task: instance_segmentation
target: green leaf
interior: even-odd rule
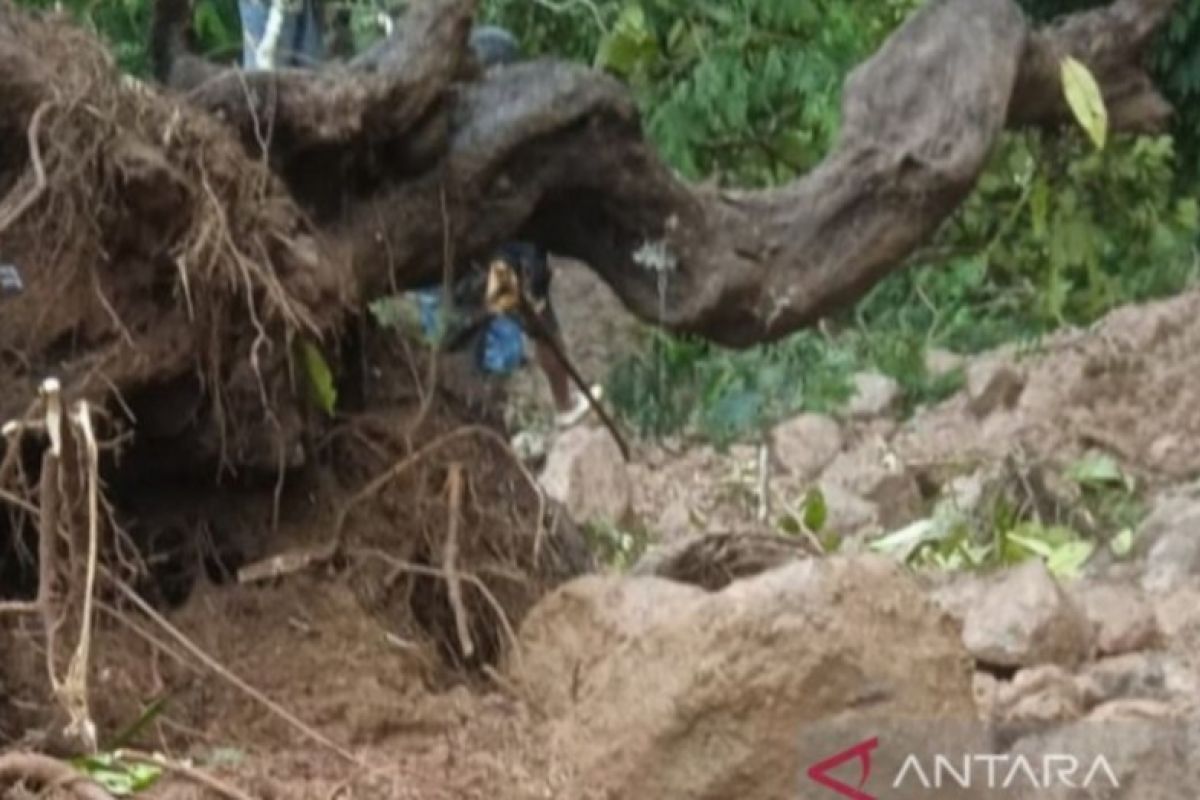
[[[1116,486],[1132,490],[1132,479],[1125,474],[1115,459],[1105,453],[1091,452],[1072,464],[1067,471],[1067,477],[1074,481],[1081,486],[1090,487],[1109,487]]]
[[[328,415],[333,416],[337,397],[331,371],[321,352],[314,344],[307,340],[302,340],[300,344],[303,364],[313,398],[319,408]]]
[[[1097,149],[1104,149],[1107,137],[1108,121],[1107,112],[1101,91],[1090,70],[1079,61],[1070,56],[1065,56],[1061,62],[1061,74],[1064,92],[1068,104],[1078,122],[1094,143]]]
[[[1090,541],[1080,539],[1075,541],[1065,543],[1056,548],[1047,560],[1047,567],[1051,573],[1060,578],[1073,578],[1077,576],[1085,563],[1095,550],[1095,544]]]
[[[827,505],[823,494],[819,489],[814,487],[808,491],[804,506],[804,525],[810,532],[817,533],[822,531],[827,521],[828,513]]]
[[[110,753],[101,753],[96,755],[83,757],[73,762],[75,766],[114,796],[129,796],[149,788],[162,776],[162,769],[157,765],[141,761],[126,763]]]
[[[115,750],[126,746],[143,730],[161,714],[165,707],[169,698],[169,695],[163,695],[150,702],[138,717],[131,723],[115,735],[113,739],[107,746]]]
[[[1132,551],[1134,540],[1134,532],[1132,528],[1125,528],[1110,540],[1109,547],[1112,554],[1118,558],[1126,558]]]
[[[597,67],[604,68],[627,77],[647,69],[659,55],[657,42],[648,24],[644,9],[638,5],[630,5],[623,10],[612,30],[601,42],[596,55],[595,62]]]
[[[935,540],[938,532],[937,526],[933,518],[925,518],[870,542],[869,547],[873,551],[888,555],[903,561],[907,561],[923,543]]]

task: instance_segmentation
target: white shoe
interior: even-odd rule
[[[585,418],[592,409],[588,400],[581,392],[574,392],[575,402],[573,408],[555,415],[555,424],[557,428],[564,429],[572,427]],[[602,396],[602,387],[594,385],[591,389],[592,395],[598,402]]]

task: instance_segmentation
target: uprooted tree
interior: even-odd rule
[[[249,468],[281,472],[310,460],[316,422],[295,364],[296,342],[361,340],[363,304],[379,294],[440,281],[452,267],[519,233],[585,263],[605,280],[634,314],[656,325],[737,347],[778,339],[857,299],[925,241],[970,192],[1004,127],[1061,125],[1071,120],[1061,87],[1060,60],[1070,54],[1087,65],[1101,86],[1113,130],[1150,131],[1162,128],[1171,111],[1141,66],[1143,51],[1173,0],[1123,0],[1033,31],[1013,0],[931,0],[845,82],[840,140],[824,162],[806,176],[775,190],[737,191],[687,185],[673,175],[643,138],[634,102],[619,81],[579,66],[541,60],[483,73],[468,54],[475,0],[424,0],[371,56],[313,71],[250,73],[218,67],[188,53],[188,0],[158,0],[151,47],[160,87],[123,78],[95,39],[58,18],[35,18],[0,0],[0,261],[17,265],[27,284],[21,295],[0,300],[0,419],[11,420],[0,462],[0,490],[36,488],[44,408],[37,391],[46,376],[57,377],[66,403],[87,399],[114,421],[108,428],[161,442],[157,464],[184,462],[205,479]],[[86,530],[87,507],[67,496],[49,524],[51,532]],[[32,499],[0,521],[10,540],[37,527]],[[122,440],[102,443],[106,481],[116,481],[140,462],[114,456]],[[78,473],[88,462],[77,446],[63,462]],[[78,474],[60,488],[78,494],[89,482]]]

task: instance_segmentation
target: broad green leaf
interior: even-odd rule
[[[337,397],[331,371],[321,352],[314,344],[307,340],[302,340],[300,346],[306,376],[315,401],[319,408],[328,415],[333,416]]]
[[[159,766],[141,761],[126,763],[111,753],[101,753],[96,755],[84,757],[75,761],[74,765],[114,796],[129,796],[149,788],[161,777],[162,770]]]
[[[620,75],[628,77],[642,71],[658,57],[657,42],[653,33],[650,29],[643,8],[637,4],[627,6],[622,12],[612,30],[601,42],[597,51],[595,61],[597,67],[608,69]]]
[[[1047,560],[1047,567],[1051,573],[1058,577],[1067,578],[1076,577],[1085,563],[1095,550],[1095,543],[1081,539],[1057,546]]]
[[[827,521],[828,513],[827,505],[822,492],[817,488],[809,489],[804,506],[804,525],[811,532],[818,533],[823,530]]]
[[[926,518],[915,522],[898,530],[870,542],[869,547],[873,551],[885,554],[906,562],[916,550],[923,544],[936,538],[938,530],[938,526],[933,518]]]
[[[1116,460],[1107,454],[1092,452],[1072,464],[1067,471],[1067,476],[1081,486],[1101,487],[1106,486],[1117,486],[1132,490],[1132,480],[1122,470]]]
[[[1061,75],[1065,97],[1076,119],[1098,149],[1104,149],[1107,137],[1108,121],[1107,112],[1101,91],[1090,70],[1079,61],[1070,56],[1065,56],[1061,62]]]
[[[1004,537],[1007,543],[1017,546],[1027,554],[1040,557],[1048,561],[1053,555],[1055,551],[1054,545],[1035,536],[1015,533],[1009,533]]]

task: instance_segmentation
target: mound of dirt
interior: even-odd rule
[[[523,660],[513,668],[543,710],[556,717],[554,739],[559,757],[580,769],[572,797],[650,797],[672,800],[796,797],[802,768],[842,749],[835,733],[885,736],[915,720],[939,719],[957,737],[955,724],[974,721],[970,662],[947,618],[932,606],[897,566],[879,559],[805,561],[733,584],[717,594],[657,579],[583,578],[564,587],[537,606],[522,628]],[[950,752],[970,744],[931,732],[923,746],[934,752]],[[894,752],[873,760],[879,774],[895,774]]]

